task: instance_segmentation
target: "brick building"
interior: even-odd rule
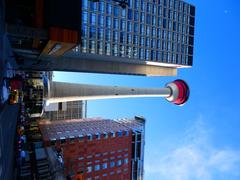
[[[137,146],[133,140],[136,136],[136,128],[129,126],[125,123],[111,120],[101,119],[75,119],[77,120],[53,121],[41,121],[39,124],[41,131],[43,135],[43,139],[45,146],[50,146],[61,151],[64,163],[63,170],[65,175],[77,180],[80,179],[118,179],[122,180],[131,179],[137,179],[137,176],[133,176],[133,171],[142,171],[142,172],[134,173],[140,177],[143,175],[143,164],[142,163],[142,168],[134,166],[133,159],[135,159],[136,151],[140,151],[143,159],[143,145],[141,149],[136,149]],[[127,120],[134,122],[137,120]],[[142,158],[141,162],[143,162]]]

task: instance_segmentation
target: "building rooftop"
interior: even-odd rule
[[[130,128],[114,121],[108,119],[94,118],[88,118],[86,119],[78,119],[59,121],[53,121],[43,120],[39,122],[39,126],[43,135],[43,138],[46,140],[54,139],[69,138],[73,138],[83,136],[91,135],[108,133],[112,132],[127,131],[131,130]]]

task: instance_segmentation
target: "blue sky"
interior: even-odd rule
[[[240,180],[240,108],[238,104],[240,100],[239,90],[240,86],[239,80],[240,76],[239,72],[240,62],[240,34],[240,1],[234,0],[212,0],[210,1],[194,0],[188,1],[196,6],[196,12],[194,62],[193,68],[179,70],[178,77],[148,77],[94,74],[80,73],[55,73],[55,80],[81,83],[146,87],[162,87],[168,82],[177,78],[181,78],[187,81],[191,89],[191,96],[187,104],[182,107],[178,107],[171,104],[160,98],[122,99],[88,101],[88,117],[95,117],[115,118],[132,117],[139,114],[147,118],[146,132],[145,161],[145,179],[148,180],[217,180]]]

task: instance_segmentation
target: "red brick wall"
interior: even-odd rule
[[[123,137],[117,137],[117,132],[115,137],[110,137],[110,133],[107,139],[104,138],[102,134],[100,140],[97,140],[94,135],[92,141],[87,140],[86,135],[83,140],[84,141],[80,141],[76,138],[72,144],[69,139],[66,139],[66,142],[63,144],[60,143],[60,140],[57,140],[56,145],[58,148],[62,148],[64,158],[65,174],[68,175],[72,169],[76,175],[72,178],[77,180],[78,174],[82,167],[84,171],[83,175],[83,179],[87,179],[89,177],[93,177],[98,176],[102,179],[117,180],[130,180],[131,166],[131,154],[132,150],[131,142],[132,140],[131,131],[127,137],[123,132]],[[92,172],[87,174],[86,170],[88,166],[92,166]],[[100,171],[95,171],[94,168],[98,163],[100,166]],[[117,162],[118,158],[122,160],[122,165],[118,167]],[[102,164],[107,161],[107,168],[102,170]],[[115,166],[112,168],[110,168],[110,164],[111,160],[115,162]],[[124,164],[124,158],[128,158],[128,164]],[[49,146],[51,142],[47,141],[45,145]],[[121,170],[121,174],[117,174],[117,170]],[[104,173],[108,173],[106,177],[102,177]],[[114,170],[114,176],[109,174]],[[99,153],[102,155],[99,157],[95,157]],[[79,160],[80,157],[84,157],[85,159]],[[92,158],[86,158],[92,154]],[[108,152],[107,156],[102,154]],[[86,164],[89,162],[92,162],[91,165]],[[114,160],[109,159],[114,156]],[[115,151],[115,153],[111,154],[112,151]],[[118,150],[122,150],[122,152],[118,152]],[[126,173],[124,169],[128,169]],[[79,166],[80,163],[84,166]],[[98,160],[101,162],[94,162]],[[124,155],[129,154],[126,156]]]

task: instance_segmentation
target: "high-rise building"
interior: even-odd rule
[[[123,74],[148,75],[161,75],[165,76],[176,75],[178,68],[182,68],[191,67],[193,63],[195,8],[194,6],[181,0],[114,0],[110,1],[106,0],[93,1],[87,0],[73,0],[67,2],[63,0],[55,0],[47,1],[45,0],[27,1],[7,0],[7,14],[6,18],[8,23],[7,29],[11,44],[18,60],[25,59],[26,63],[18,64],[24,69],[59,70],[63,71],[92,72]],[[27,9],[32,16],[26,16],[26,13],[19,13]],[[71,9],[71,13],[63,13]],[[28,51],[34,47],[35,51]],[[17,10],[12,13],[15,8]]]
[[[86,118],[87,116],[87,101],[71,101],[67,102],[63,102],[51,104],[49,105],[56,109],[47,110],[49,109],[45,107],[45,112],[43,116],[45,118],[52,120],[62,120],[79,119]]]
[[[145,118],[137,116],[136,115],[134,120],[124,119],[119,119],[115,121],[132,129],[132,144],[131,171],[131,179],[134,180],[143,180],[144,178],[144,156],[145,136]]]
[[[123,60],[141,62],[146,61],[150,64],[154,64],[169,67],[178,67],[191,66],[193,58],[193,47],[194,25],[195,7],[180,0],[149,0],[107,1],[92,2],[94,1],[83,0],[82,2],[81,23],[81,45],[74,50],[84,53],[95,54],[114,57],[119,57]]]
[[[63,170],[65,175],[74,179],[122,179],[126,180],[129,179],[138,180],[143,178],[144,133],[145,119],[121,120],[122,121],[102,119],[95,118],[97,119],[85,119],[58,121],[41,121],[39,124],[45,146],[52,146],[58,153],[62,154],[63,162]]]

